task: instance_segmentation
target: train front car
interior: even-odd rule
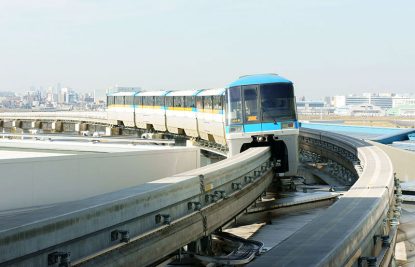
[[[230,156],[237,154],[251,147],[264,146],[270,146],[274,160],[277,162],[277,172],[289,176],[297,175],[298,155],[298,138],[299,130],[296,111],[294,91],[292,82],[282,77],[275,74],[262,74],[260,75],[253,75],[243,76],[229,85],[226,91],[225,126],[226,137],[229,149]]]

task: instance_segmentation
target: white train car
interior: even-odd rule
[[[197,118],[198,122],[199,134],[201,138],[209,141],[224,145],[226,144],[225,130],[224,125],[224,102],[225,88],[219,88],[217,89],[209,89],[203,90],[197,94],[196,98]]]
[[[108,120],[110,124],[128,127],[135,127],[134,116],[135,105],[134,104],[134,98],[137,92],[116,92],[118,93],[107,94],[107,110]]]
[[[146,92],[140,92],[135,96],[135,100],[137,104],[135,110],[135,121],[136,127],[145,129],[149,130],[153,129],[157,131],[167,132],[165,110],[165,95],[170,91],[148,91]]]
[[[251,147],[263,146],[267,146],[271,147],[271,151],[274,159],[278,164],[277,172],[286,175],[296,175],[298,162],[298,143],[299,127],[297,119],[294,90],[292,82],[276,74],[244,75],[229,85],[227,89],[226,96],[227,101],[225,109],[225,129],[227,142],[230,156],[237,154]]]
[[[236,155],[251,147],[266,146],[271,147],[272,156],[277,165],[277,172],[286,175],[296,175],[298,160],[298,141],[299,127],[296,110],[294,90],[292,82],[275,74],[260,74],[240,77],[226,88],[182,91],[153,91],[134,93],[117,93],[108,95],[108,118],[110,123],[114,125],[121,125],[165,132],[180,134],[195,138],[199,137],[205,140],[228,146],[228,156]]]
[[[166,115],[167,127],[168,131],[172,133],[184,135],[192,137],[199,137],[197,119],[196,96],[201,90],[188,90],[186,91],[172,91],[168,93],[165,97],[166,107]]]

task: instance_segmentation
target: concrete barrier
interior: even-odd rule
[[[334,204],[311,222],[279,245],[257,259],[250,266],[357,266],[358,262],[371,257],[376,260],[377,255],[385,254],[383,250],[379,249],[381,243],[377,237],[384,236],[392,240],[393,236],[387,237],[388,233],[395,235],[397,231],[391,232],[388,222],[391,218],[394,201],[394,180],[392,163],[386,154],[380,149],[366,142],[342,135],[312,130],[304,130],[300,130],[300,138],[308,138],[308,142],[300,142],[300,146],[311,148],[315,151],[319,151],[324,155],[337,155],[340,164],[348,159],[353,160],[357,157],[363,168],[363,172],[357,172],[359,178],[348,192]],[[347,151],[352,153],[354,155],[347,155]]]
[[[388,155],[392,162],[397,176],[402,182],[415,181],[415,153],[413,152],[378,143],[378,142],[369,141],[367,142],[381,149]]]
[[[198,148],[176,148],[170,149],[129,152],[100,153],[75,155],[63,155],[55,156],[48,154],[43,157],[0,159],[0,211],[44,205],[77,200],[142,184],[164,177],[169,176],[185,171],[200,167],[200,157]]]
[[[126,189],[82,200],[25,212],[3,217],[0,226],[0,266],[46,266],[57,254],[69,256],[73,265],[94,266],[146,266],[171,253],[190,242],[207,235],[236,216],[260,196],[271,182],[273,175],[269,148],[263,147],[250,149],[231,158],[205,167]],[[123,239],[118,233],[129,233]]]

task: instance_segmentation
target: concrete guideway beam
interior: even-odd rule
[[[72,262],[84,262],[85,257],[91,263],[91,255],[99,256],[102,252],[118,249],[120,240],[110,240],[113,232],[122,233],[122,240],[132,241],[139,240],[137,249],[148,243],[143,241],[159,236],[155,240],[164,250],[158,254],[151,251],[143,255],[142,262],[150,263],[186,244],[177,243],[177,234],[169,236],[176,242],[167,242],[166,235],[159,235],[160,231],[173,231],[175,223],[193,221],[192,226],[178,227],[178,234],[187,242],[186,238],[192,241],[216,229],[231,219],[248,206],[264,191],[271,181],[272,177],[269,148],[262,147],[249,150],[239,155],[205,167],[116,192],[106,194],[84,200],[23,213],[4,221],[0,231],[0,266],[11,264],[18,266],[46,266],[49,258],[62,252],[69,253]],[[196,206],[188,204],[200,202],[200,212]],[[234,183],[242,184],[242,188],[235,189]],[[114,252],[113,256],[117,258],[121,254]],[[121,258],[119,266],[123,265]]]
[[[353,160],[354,156],[358,159],[364,170],[359,174],[359,178],[350,190],[339,200],[315,219],[282,243],[254,261],[248,266],[350,266],[355,265],[360,261],[374,259],[387,264],[392,250],[385,247],[379,250],[378,242],[374,242],[376,236],[388,236],[389,240],[394,240],[396,233],[392,224],[392,216],[395,212],[396,206],[394,195],[394,177],[392,163],[386,154],[378,148],[363,141],[340,135],[312,130],[302,130],[299,137],[307,140],[302,143],[313,149],[327,155],[337,154],[341,161]],[[352,158],[345,151],[353,153]]]
[[[242,190],[231,194],[228,198],[223,199],[200,210],[177,220],[166,226],[161,227],[131,240],[128,244],[118,246],[97,254],[92,257],[85,258],[73,263],[71,266],[147,266],[158,259],[166,256],[183,246],[212,232],[237,215],[248,206],[252,203],[252,199],[256,199],[268,186],[272,182],[273,173],[269,170],[265,175]]]

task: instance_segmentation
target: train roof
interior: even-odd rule
[[[146,91],[140,92],[136,95],[139,96],[164,96],[170,92],[170,91],[163,90],[161,91]]]
[[[276,74],[256,74],[254,75],[250,75],[242,76],[237,80],[229,84],[228,87],[240,86],[243,85],[258,84],[279,83],[292,83],[292,82],[283,77],[280,76]]]
[[[219,95],[223,95],[225,92],[225,88],[217,88],[213,89],[205,89],[200,91],[197,95],[198,96],[204,96]]]
[[[166,96],[193,96],[197,95],[200,91],[201,90],[175,90],[177,91],[172,91],[167,94]]]
[[[133,96],[139,92],[129,91],[131,92],[120,92],[110,93],[106,95],[108,96]]]

